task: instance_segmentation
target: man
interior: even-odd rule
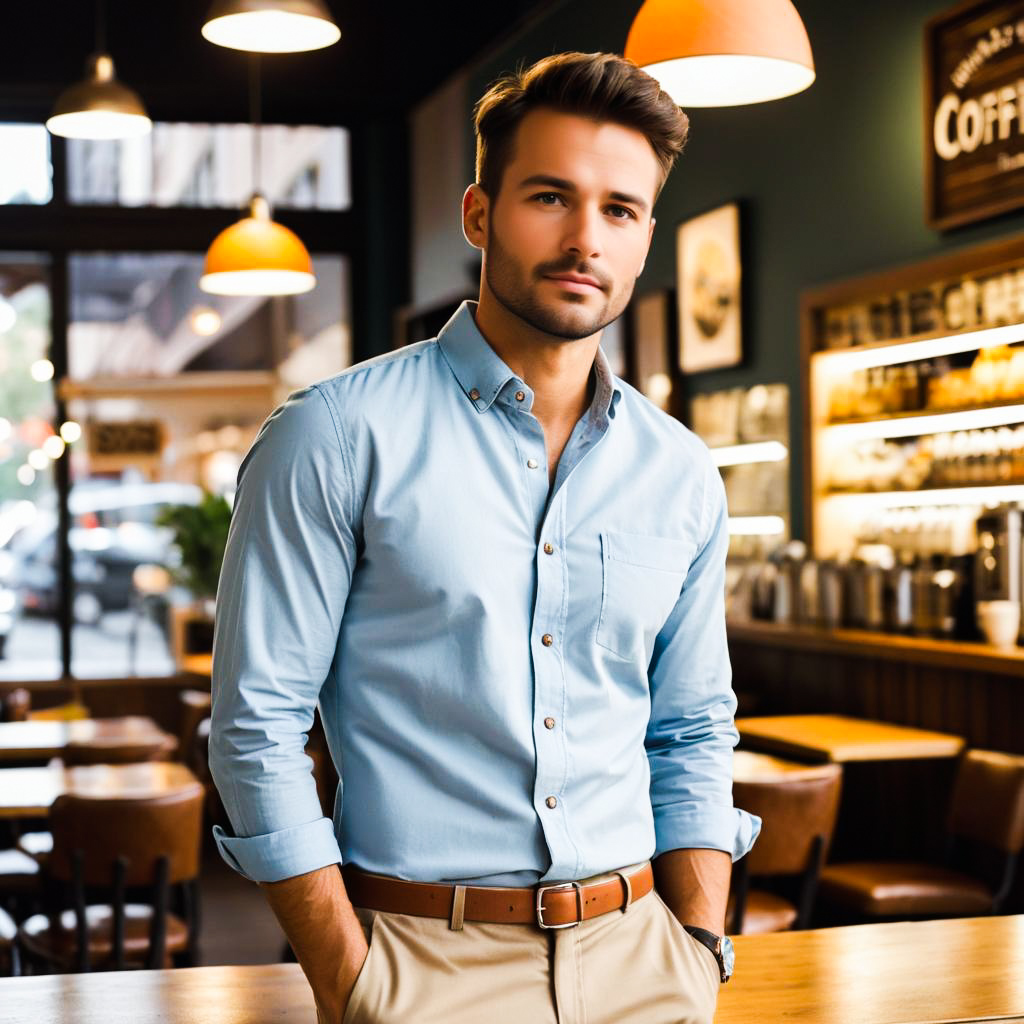
[[[759,823],[731,806],[731,750],[737,740],[723,614],[727,521],[722,482],[703,444],[612,375],[598,346],[602,329],[625,309],[651,243],[654,202],[686,137],[687,119],[649,76],[613,54],[561,54],[498,82],[477,104],[477,178],[462,203],[465,236],[483,255],[479,304],[465,303],[437,338],[364,363],[293,395],[269,417],[241,469],[217,606],[211,767],[236,834],[216,833],[225,859],[263,887],[313,988],[321,1022],[601,1024],[709,1021],[730,963],[721,941],[732,859],[750,849]],[[317,702],[341,781],[332,822],[322,816],[303,748]]]

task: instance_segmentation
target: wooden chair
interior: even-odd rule
[[[831,865],[822,872],[820,899],[865,919],[973,916],[999,913],[1011,890],[1024,839],[1024,757],[972,749],[961,756],[947,818],[947,840],[944,863],[884,862],[861,862]]]
[[[792,779],[783,777],[762,781],[735,781],[733,791],[735,805],[762,818],[762,831],[750,853],[735,864],[726,930],[732,934],[753,934],[806,928],[809,923],[819,877],[834,830],[841,790],[842,770],[836,763],[807,768]],[[770,887],[751,888],[751,878],[770,881]]]
[[[61,752],[60,759],[66,766],[102,764],[128,764],[151,761],[164,761],[174,756],[178,746],[177,737],[167,736],[162,739],[108,747],[87,743],[78,744],[73,742],[67,744]]]
[[[179,794],[145,799],[111,799],[64,795],[55,802],[50,814],[54,844],[47,862],[48,891],[54,900],[49,913],[31,916],[19,929],[19,940],[25,955],[66,971],[119,970],[131,965],[158,968],[172,965],[172,956],[188,964],[196,963],[198,935],[198,890],[203,790],[198,784]],[[169,911],[172,887],[181,898],[183,917]],[[143,892],[150,897],[144,902],[127,902]],[[56,898],[59,891],[67,897],[63,902]],[[98,896],[103,902],[91,903]]]

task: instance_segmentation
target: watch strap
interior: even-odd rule
[[[684,924],[683,928],[695,939],[708,948],[713,954],[718,962],[721,982],[726,983],[729,979],[722,953],[722,938],[709,930],[694,926]]]

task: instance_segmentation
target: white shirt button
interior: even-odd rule
[[[548,808],[553,809],[557,807],[557,799],[553,796],[549,796],[545,802]]]
[[[536,469],[540,463],[535,459],[531,458],[527,460],[527,467],[531,469]]]

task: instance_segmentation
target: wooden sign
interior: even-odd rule
[[[131,421],[91,422],[87,423],[88,448],[91,468],[119,468],[126,465],[144,465],[160,459],[164,445],[164,429],[161,421]]]
[[[1024,206],[1024,0],[970,0],[931,20],[925,28],[925,140],[927,203],[926,214],[929,225],[941,229],[967,224]]]

